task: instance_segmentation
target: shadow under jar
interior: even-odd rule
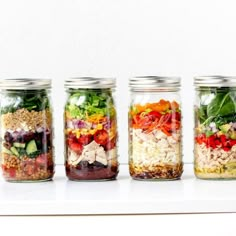
[[[179,179],[183,173],[182,153],[181,130],[181,114],[179,88],[180,86],[180,78],[170,77],[147,76],[145,77],[135,77],[131,79],[129,83],[131,92],[131,102],[129,112],[129,169],[131,177],[138,180],[172,180]]]
[[[64,118],[65,124],[65,159],[66,175],[70,180],[85,181],[111,180],[116,179],[118,172],[118,167],[117,140],[118,136],[117,131],[117,123],[116,112],[113,95],[115,84],[115,79],[81,77],[79,78],[72,78],[65,81],[65,86],[67,93],[67,101],[66,101]]]
[[[194,112],[195,114],[195,126],[194,149],[194,170],[197,178],[206,179],[236,179],[236,77],[212,76],[202,76],[200,77],[195,77],[194,80],[196,91],[196,96]]]
[[[41,79],[6,79],[0,80],[1,96],[1,104],[0,108],[1,122],[1,166],[5,180],[13,182],[34,182],[52,180],[54,173],[54,162],[52,136],[53,131],[52,122],[52,112],[50,102],[50,96],[51,80]]]

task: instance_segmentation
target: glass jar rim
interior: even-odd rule
[[[51,79],[33,78],[13,78],[9,79],[0,79],[0,89],[13,90],[35,90],[46,89],[50,89],[51,87]]]
[[[194,83],[195,87],[232,87],[236,86],[236,76],[229,76],[215,75],[212,75],[208,76],[198,76],[194,77]]]
[[[93,77],[73,77],[66,80],[65,79],[64,87],[67,88],[77,89],[79,88],[86,89],[86,88],[90,89],[115,88],[116,86],[116,80],[115,78]]]

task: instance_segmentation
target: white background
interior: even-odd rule
[[[127,134],[128,78],[135,75],[174,75],[181,76],[183,85],[182,95],[184,122],[184,161],[192,162],[192,141],[193,119],[192,115],[193,97],[192,79],[194,75],[219,74],[236,75],[236,26],[235,1],[185,0],[174,1],[168,0],[76,0],[0,0],[0,78],[33,77],[48,77],[53,79],[53,99],[55,115],[56,155],[57,163],[63,163],[63,111],[64,97],[63,80],[72,76],[109,76],[116,77],[118,83],[117,102],[119,115],[120,141],[120,162],[127,162]]]

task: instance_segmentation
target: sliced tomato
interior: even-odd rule
[[[216,148],[215,139],[215,135],[211,135],[211,136],[207,138],[207,147],[209,147]]]
[[[148,113],[148,117],[153,120],[156,120],[158,117],[158,120],[161,116],[161,113],[160,113],[156,111],[152,111]]]
[[[105,145],[104,146],[108,143],[109,139],[109,136],[107,131],[105,130],[99,130],[94,134],[94,138],[95,142],[101,145]]]
[[[92,135],[90,134],[86,134],[88,135],[82,135],[77,139],[80,144],[85,145],[89,144],[92,140]]]
[[[214,141],[216,142],[215,143],[216,147],[221,147],[221,143],[219,139],[218,139]]]
[[[71,149],[72,150],[78,154],[81,154],[83,147],[80,143],[71,143],[69,146]]]
[[[202,144],[207,142],[206,135],[204,134],[200,134],[202,135],[197,136],[195,139],[197,143],[201,145]]]
[[[226,135],[220,135],[220,140],[223,146],[227,146],[227,139]]]
[[[72,143],[77,142],[76,136],[74,134],[70,134],[67,136],[67,140],[65,141],[67,141],[67,145],[70,145]]]

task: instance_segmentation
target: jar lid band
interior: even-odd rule
[[[194,77],[194,85],[197,87],[232,87],[236,86],[236,76],[226,76],[214,75],[212,76],[198,76]]]
[[[171,77],[153,76],[138,76],[136,77],[130,78],[129,83],[130,88],[134,90],[148,89],[163,88],[179,88],[181,84],[181,78],[179,77]]]
[[[50,89],[51,87],[51,79],[47,79],[27,78],[15,78],[13,79],[0,79],[0,89],[19,90],[35,90],[46,89]]]
[[[89,88],[94,89],[109,88],[113,88],[116,86],[116,82],[115,78],[104,78],[86,77],[74,77],[66,80],[65,81],[65,85],[64,83],[65,88],[70,88],[74,89],[79,88]]]

